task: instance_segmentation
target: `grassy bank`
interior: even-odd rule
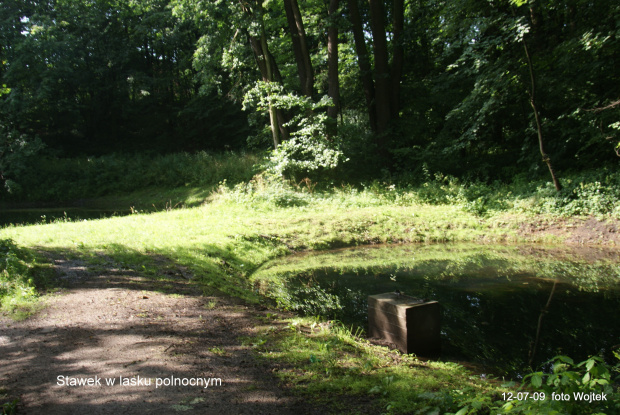
[[[136,210],[132,215],[99,220],[68,221],[0,229],[0,239],[11,239],[20,247],[83,259],[94,269],[120,268],[165,280],[179,268],[191,273],[206,295],[233,295],[250,303],[271,303],[258,293],[250,278],[264,262],[300,250],[315,250],[374,243],[466,241],[476,242],[563,241],[563,235],[525,233],[523,225],[531,222],[578,221],[582,219],[558,219],[559,215],[532,214],[515,208],[491,209],[469,209],[467,196],[446,199],[446,195],[463,193],[467,187],[441,180],[428,184],[426,192],[400,189],[393,185],[377,184],[363,188],[342,186],[328,191],[318,191],[310,181],[297,186],[258,179],[232,188],[221,186],[206,198],[204,204],[193,208],[169,209],[164,206],[157,213],[143,214]],[[484,379],[453,363],[424,362],[370,345],[341,326],[309,319],[279,319],[275,317],[265,325],[261,337],[239,340],[253,346],[269,365],[277,367],[281,380],[296,391],[328,405],[334,413],[343,413],[348,406],[362,413],[366,404],[385,413],[434,413],[455,412],[466,406],[468,413],[499,411],[504,402],[501,395],[509,390],[498,382]],[[151,204],[164,203],[154,192],[141,193]],[[607,220],[614,220],[614,209],[605,213]]]

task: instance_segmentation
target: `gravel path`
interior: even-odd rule
[[[253,335],[257,323],[256,316],[264,315],[266,311],[238,304],[229,298],[201,296],[187,279],[185,272],[180,271],[173,281],[160,282],[134,273],[111,268],[103,273],[92,273],[79,261],[56,258],[55,265],[64,288],[48,300],[48,305],[38,314],[22,322],[0,319],[0,385],[20,400],[18,414],[168,414],[179,412],[187,414],[295,414],[311,413],[310,409],[278,388],[277,381],[266,367],[257,363],[248,347],[242,345],[241,337]],[[91,385],[73,385],[90,380]]]

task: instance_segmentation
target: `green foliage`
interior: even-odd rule
[[[308,205],[312,199],[312,195],[307,192],[299,191],[293,187],[290,183],[280,177],[275,176],[268,174],[260,174],[253,177],[248,183],[239,183],[231,189],[228,187],[226,182],[221,183],[217,190],[218,194],[225,199],[259,208],[262,205],[273,206],[282,208],[304,206]]]
[[[336,137],[328,138],[326,130],[328,119],[323,110],[328,106],[333,105],[328,97],[324,96],[320,101],[315,103],[309,97],[302,97],[292,93],[285,93],[283,86],[277,83],[269,82],[259,82],[245,94],[244,107],[254,107],[259,111],[266,112],[271,105],[277,109],[293,112],[293,116],[286,126],[292,129],[291,138],[280,143],[273,152],[266,167],[269,173],[278,176],[284,176],[299,180],[318,170],[328,170],[335,169],[341,162],[346,161],[340,147],[340,139]]]
[[[225,198],[257,207],[263,204],[281,207],[303,207],[318,203],[334,203],[343,208],[375,206],[446,205],[483,217],[503,212],[532,215],[537,214],[547,214],[566,217],[591,215],[618,218],[620,214],[618,201],[620,197],[620,174],[604,169],[565,175],[563,192],[556,192],[548,181],[543,179],[534,180],[523,175],[515,177],[513,182],[508,183],[497,181],[489,183],[478,181],[468,181],[439,173],[432,174],[424,168],[424,176],[412,183],[408,180],[384,181],[377,180],[361,185],[362,191],[350,184],[339,187],[326,187],[325,182],[313,182],[307,178],[298,183],[286,181],[268,174],[259,174],[247,183],[241,183],[231,188],[220,185],[219,194]]]
[[[7,311],[11,311],[17,307],[32,302],[37,296],[35,280],[32,274],[31,268],[34,262],[33,256],[27,251],[18,247],[9,239],[0,239],[0,309]]]
[[[412,9],[411,14],[424,23],[422,34],[414,27],[408,28],[417,41],[407,45],[409,55],[426,64],[423,68],[412,67],[403,87],[404,109],[400,127],[390,149],[394,156],[396,169],[401,173],[418,172],[424,162],[432,168],[460,178],[467,177],[488,181],[498,179],[507,180],[517,172],[544,173],[545,167],[540,159],[528,93],[530,82],[522,40],[525,34],[532,57],[545,144],[561,179],[566,169],[590,168],[605,163],[617,166],[613,146],[617,145],[618,135],[612,126],[619,118],[617,100],[620,95],[617,71],[612,69],[618,58],[617,22],[620,9],[611,1],[597,2],[596,6],[576,12],[583,2],[546,2],[506,1],[481,3],[473,0],[460,0],[448,2],[433,2]]]
[[[249,142],[256,149],[267,148],[263,133],[268,123],[263,114],[244,114],[239,108],[244,96],[255,95],[254,101],[279,107],[291,121],[292,136],[273,155],[269,169],[297,180],[328,171],[348,157],[353,161],[338,171],[365,181],[396,174],[419,176],[423,165],[461,179],[506,180],[521,172],[543,174],[528,93],[530,83],[522,41],[527,40],[531,52],[546,146],[561,179],[567,168],[585,169],[604,164],[617,167],[620,80],[617,69],[620,48],[617,23],[620,10],[614,1],[531,2],[526,0],[425,2],[406,5],[402,34],[393,25],[393,2],[385,5],[387,49],[393,51],[396,38],[409,58],[404,62],[399,106],[392,111],[395,120],[383,141],[371,136],[365,93],[352,34],[350,11],[344,1],[335,16],[327,17],[326,1],[311,0],[299,2],[316,91],[310,100],[288,92],[301,89],[283,2],[234,2],[190,0],[114,1],[109,0],[37,2],[3,1],[0,32],[0,114],[13,124],[18,136],[38,136],[49,147],[71,155],[143,151],[167,152],[238,149],[247,144],[246,136],[260,137]],[[325,138],[325,102],[319,98],[328,91],[326,29],[335,21],[339,30],[339,137]],[[270,90],[254,83],[261,76],[250,40],[263,40],[273,57],[272,74],[280,90]],[[372,37],[368,4],[359,4],[370,57],[378,43]],[[17,193],[20,180],[9,172],[1,185]],[[472,211],[485,211],[487,201],[469,200]],[[251,132],[245,117],[254,121]]]
[[[620,199],[620,174],[603,169],[598,171],[585,172],[566,177],[564,181],[564,189],[559,193],[552,191],[550,184],[540,184],[535,188],[529,183],[529,190],[514,200],[511,207],[517,211],[537,213],[550,213],[564,216],[583,215],[608,215],[619,218],[620,211],[618,203]]]
[[[563,179],[564,189],[560,192],[555,191],[550,182],[540,179],[532,180],[530,176],[521,175],[514,178],[512,182],[507,183],[496,181],[489,183],[478,181],[466,181],[453,176],[436,173],[432,176],[425,167],[422,184],[404,186],[398,193],[411,192],[411,197],[418,202],[436,205],[445,204],[460,206],[463,210],[483,216],[492,212],[505,211],[534,214],[550,214],[564,216],[606,215],[619,218],[620,213],[618,202],[620,198],[620,174],[606,169],[587,171],[575,174],[566,174]]]
[[[261,160],[255,154],[233,153],[212,154],[204,152],[148,156],[144,155],[110,155],[98,157],[78,158],[68,158],[42,157],[31,163],[20,179],[23,189],[10,197],[14,200],[50,200],[63,201],[84,198],[89,198],[112,194],[121,194],[156,186],[170,188],[189,186],[213,186],[223,180],[233,183],[248,181],[255,173],[255,166]]]
[[[303,275],[299,275],[300,279],[295,281],[293,284],[285,280],[279,282],[272,285],[268,291],[264,293],[269,297],[275,300],[277,305],[283,309],[293,311],[301,315],[308,316],[321,316],[324,318],[341,318],[343,307],[342,303],[344,298],[336,293],[327,291],[310,279],[306,280]]]
[[[545,394],[545,399],[531,399],[515,400],[505,403],[498,413],[523,414],[608,414],[617,413],[620,409],[618,386],[620,365],[610,366],[599,357],[593,356],[577,365],[569,356],[557,356],[549,362],[550,372],[534,372],[524,378],[522,390],[531,393],[536,392]],[[592,394],[601,397],[606,399],[592,399]]]
[[[20,400],[16,398],[9,402],[4,402],[0,408],[2,410],[1,414],[4,415],[12,415],[17,414],[17,406]]]
[[[0,123],[0,187],[0,195],[7,194],[13,195],[18,194],[24,189],[20,183],[21,179],[27,172],[35,157],[40,155],[41,151],[44,147],[40,139],[31,137],[29,135],[21,133],[3,123]]]
[[[199,37],[195,22],[181,21],[173,14],[168,0],[156,0],[142,3],[131,0],[56,1],[49,3],[26,2],[11,0],[3,3],[0,25],[0,45],[11,45],[0,49],[0,112],[15,123],[20,133],[36,134],[50,147],[70,155],[99,155],[122,151],[141,151],[146,148],[156,152],[171,152],[204,150],[221,151],[240,147],[248,133],[246,120],[238,105],[211,93],[199,94],[200,82],[196,83],[197,73],[192,67],[195,44]]]

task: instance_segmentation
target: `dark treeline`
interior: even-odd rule
[[[196,71],[192,70],[192,58],[196,42],[201,37],[194,25],[182,22],[173,16],[167,1],[9,1],[2,4],[2,83],[5,89],[1,104],[3,120],[21,132],[39,136],[47,144],[68,154],[99,154],[111,152],[144,150],[163,151],[195,150],[205,148],[222,149],[225,143],[215,136],[225,135],[232,145],[244,141],[248,130],[237,106],[212,94],[198,94],[200,85],[195,82]]]
[[[381,171],[412,178],[424,169],[484,180],[509,177],[524,172],[546,173],[553,166],[560,176],[565,169],[588,169],[617,161],[620,124],[620,6],[616,1],[452,0],[389,0],[226,1],[204,0],[4,0],[0,6],[0,164],[3,180],[15,180],[20,160],[37,151],[61,157],[128,152],[167,153],[185,151],[239,149],[266,149],[294,139],[300,147],[326,142],[350,159],[344,168],[352,176]],[[325,123],[325,129],[304,130],[311,123]],[[316,106],[324,96],[330,97],[333,106]]]

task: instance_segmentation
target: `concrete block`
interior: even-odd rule
[[[380,338],[395,344],[402,353],[414,353],[421,356],[434,356],[440,353],[440,307],[438,301],[426,301],[398,293],[384,293],[368,297],[368,313],[369,333],[370,337]]]

